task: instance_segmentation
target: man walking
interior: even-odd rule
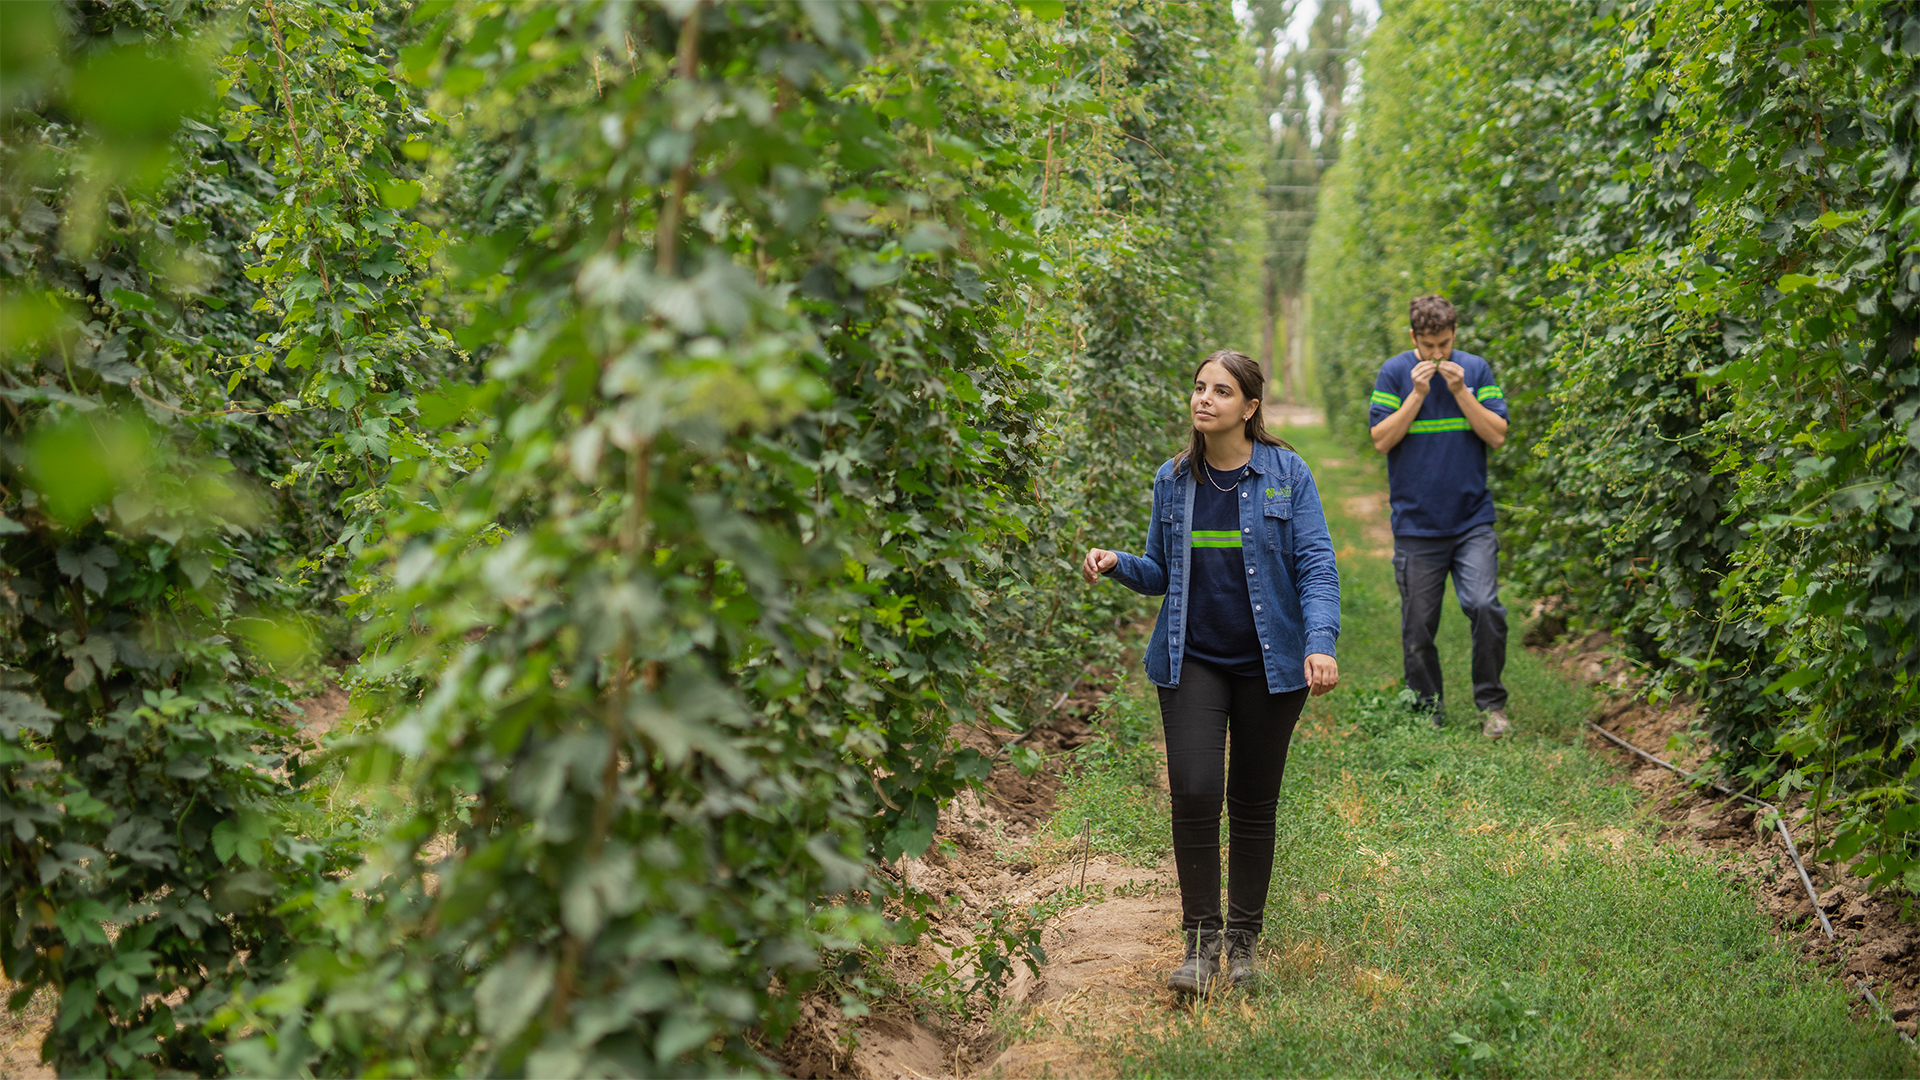
[[[1457,312],[1443,296],[1425,294],[1410,302],[1410,333],[1415,347],[1384,362],[1371,397],[1370,426],[1374,447],[1388,455],[1395,575],[1401,599],[1405,680],[1436,725],[1444,723],[1443,683],[1435,641],[1445,581],[1451,572],[1458,600],[1471,628],[1474,703],[1485,715],[1482,734],[1496,739],[1508,732],[1507,693],[1500,679],[1505,661],[1506,613],[1498,599],[1495,511],[1486,483],[1486,450],[1502,446],[1508,429],[1505,398],[1486,359],[1454,349]]]

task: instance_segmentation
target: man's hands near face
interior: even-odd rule
[[[1412,396],[1424,398],[1430,390],[1430,379],[1438,368],[1436,362],[1424,360],[1418,360],[1411,371]]]
[[[1420,360],[1414,365],[1411,374],[1413,396],[1424,397],[1431,390],[1430,380],[1437,373],[1445,379],[1449,392],[1457,394],[1465,388],[1465,371],[1461,365],[1450,360],[1436,361]]]
[[[1439,375],[1480,438],[1490,447],[1498,448],[1504,437],[1504,421],[1481,405],[1466,382],[1464,366],[1452,360],[1454,332],[1449,328],[1442,333],[1423,336],[1409,333],[1415,348],[1415,361],[1410,373],[1411,389],[1395,412],[1369,429],[1376,451],[1390,454],[1411,430],[1433,388],[1434,375]]]

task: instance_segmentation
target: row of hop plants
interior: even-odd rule
[[[1920,204],[1913,189],[1920,86],[1920,9],[1898,2],[1797,5],[1687,0],[1558,5],[1413,3],[1390,11],[1366,47],[1367,94],[1315,236],[1316,342],[1331,417],[1358,436],[1375,363],[1402,346],[1405,296],[1440,290],[1462,309],[1462,346],[1491,358],[1514,409],[1514,441],[1496,457],[1495,480],[1509,558],[1524,591],[1556,601],[1575,627],[1611,629],[1652,677],[1651,692],[1692,701],[1723,776],[1746,791],[1807,798],[1820,858],[1851,864],[1877,887],[1920,889],[1920,705],[1914,676],[1920,669],[1919,362],[1914,353],[1920,291]]]
[[[1072,589],[1073,549],[1143,533],[1145,476],[1174,445],[1179,385],[1195,355],[1251,337],[1248,43],[1227,9],[1148,1],[915,4],[836,0],[556,4],[194,0],[168,5],[0,4],[0,873],[0,956],[14,1008],[53,1003],[41,1055],[67,1073],[665,1074],[766,1067],[805,993],[849,957],[925,929],[877,863],[927,848],[942,806],[992,764],[957,742],[956,725],[1023,728],[1139,613],[1127,600]],[[293,702],[331,663],[353,691],[354,713],[323,745]]]

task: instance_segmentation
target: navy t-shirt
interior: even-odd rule
[[[1408,434],[1387,454],[1393,534],[1422,537],[1450,537],[1495,520],[1495,509],[1487,485],[1486,444],[1475,434],[1440,372],[1431,376],[1429,392]],[[1398,410],[1412,390],[1411,372],[1419,358],[1412,350],[1384,362],[1371,397],[1369,427],[1375,426]],[[1481,404],[1504,419],[1508,416],[1504,395],[1487,360],[1455,349],[1450,359],[1464,368],[1466,384]]]
[[[1202,463],[1196,489],[1191,526],[1190,596],[1187,619],[1185,656],[1210,662],[1235,675],[1264,676],[1265,670],[1247,582],[1237,481],[1250,471],[1245,467],[1224,474]],[[1228,485],[1228,490],[1220,491],[1216,484]]]

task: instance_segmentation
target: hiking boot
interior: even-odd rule
[[[1496,709],[1488,712],[1482,728],[1483,736],[1490,738],[1498,738],[1507,734],[1511,726],[1505,709]]]
[[[1236,988],[1245,987],[1256,976],[1255,932],[1246,930],[1228,930],[1226,934],[1225,950],[1230,984]]]
[[[1209,992],[1216,977],[1220,972],[1220,960],[1222,948],[1222,935],[1217,931],[1188,931],[1186,951],[1184,963],[1167,977],[1167,986],[1174,991],[1187,994],[1205,994]]]

